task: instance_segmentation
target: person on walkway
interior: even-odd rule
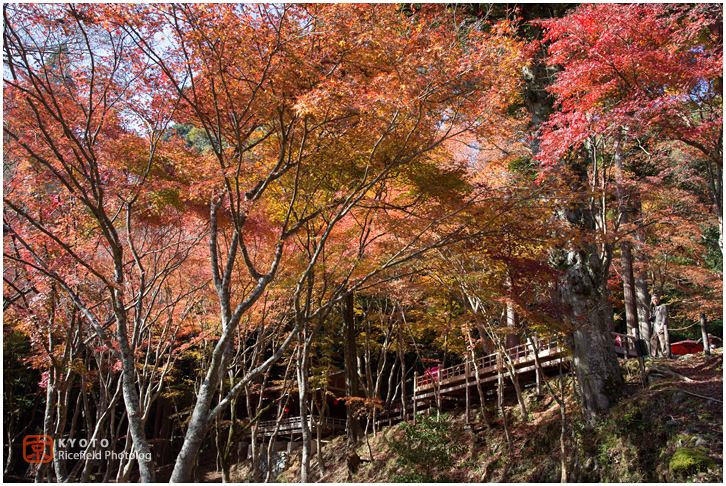
[[[652,301],[651,320],[653,323],[653,332],[650,344],[653,357],[659,356],[669,358],[671,358],[670,343],[668,328],[668,309],[666,304],[661,304],[658,296],[653,296]]]

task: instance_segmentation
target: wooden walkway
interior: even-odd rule
[[[540,367],[538,371],[535,356],[535,347],[530,343],[524,344],[508,349],[501,353],[496,353],[481,357],[473,361],[468,360],[464,363],[442,369],[429,370],[422,376],[414,375],[414,396],[412,401],[413,417],[423,409],[433,406],[441,407],[447,400],[465,398],[467,413],[470,409],[472,387],[481,386],[485,394],[491,395],[501,378],[507,385],[511,384],[510,372],[504,360],[508,360],[521,386],[535,382],[539,388],[542,377],[546,374],[551,374],[559,370],[560,363],[569,364],[571,357],[567,348],[558,344],[557,339],[541,340],[537,346]],[[635,337],[612,332],[616,353],[626,358],[637,357]]]
[[[505,387],[511,386],[510,374],[504,361],[507,357],[499,353],[495,353],[447,368],[429,370],[421,376],[414,374],[414,394],[407,402],[405,413],[403,407],[398,406],[377,414],[375,426],[389,425],[415,416],[430,407],[446,405],[459,406],[464,398],[469,413],[472,396],[478,401],[477,385],[481,386],[485,395],[490,396],[496,393],[497,385],[501,377]],[[534,383],[539,385],[543,376],[558,373],[560,363],[570,365],[570,352],[566,347],[559,345],[556,339],[540,340],[537,346],[540,367],[538,371],[535,359],[535,349],[531,342],[505,350],[521,387]],[[613,333],[616,354],[626,358],[637,357],[635,337],[623,334]],[[277,430],[278,436],[293,436],[301,433],[301,417],[292,417],[281,421]],[[325,417],[321,426],[321,432],[325,435],[345,430],[347,420]],[[259,422],[257,431],[259,435],[272,436],[276,427],[276,421]],[[317,430],[317,423],[308,416],[308,423],[312,433]]]
[[[498,380],[500,371],[505,379],[509,379],[509,373],[503,361],[507,358],[498,352],[480,358],[447,368],[428,371],[422,376],[414,375],[414,397],[419,400],[431,398],[436,395],[457,394],[472,386],[477,386],[477,370],[479,383],[485,388],[494,386]],[[528,343],[505,350],[518,377],[536,370],[534,355],[534,347]],[[542,368],[550,368],[554,366],[559,366],[560,358],[569,359],[564,348],[558,345],[555,339],[547,341],[541,341],[539,345],[539,358]]]

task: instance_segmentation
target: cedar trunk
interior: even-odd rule
[[[652,326],[650,320],[650,307],[651,297],[648,286],[648,278],[646,270],[647,266],[646,257],[641,247],[645,240],[645,236],[643,228],[639,227],[636,232],[633,246],[634,268],[634,280],[636,292],[636,300],[640,337],[645,343],[649,350],[649,354],[653,355],[653,350],[650,349],[650,342],[652,334]],[[636,219],[640,218],[642,204],[639,198],[636,198],[633,204],[634,210],[633,214]]]
[[[353,293],[349,293],[344,299],[343,312],[343,321],[345,378],[346,396],[351,397],[355,397],[359,396],[359,391],[357,371],[357,354],[355,338],[354,297]],[[360,439],[362,432],[359,421],[354,415],[354,411],[353,407],[350,403],[346,405],[347,417],[346,428],[348,440],[350,444],[354,444]]]
[[[563,264],[567,270],[560,282],[561,300],[571,309],[574,328],[572,333],[573,355],[573,364],[578,382],[583,414],[590,420],[599,414],[607,412],[616,400],[623,382],[611,332],[613,325],[613,311],[607,286],[607,278],[611,252],[607,247],[600,251],[595,242],[584,240],[579,248],[566,251]],[[592,234],[595,230],[595,219],[585,194],[588,180],[584,157],[570,167],[580,178],[571,182],[572,194],[583,193],[583,202],[569,206],[565,211],[564,216],[570,224]]]
[[[578,382],[583,412],[590,419],[601,413],[607,412],[619,394],[619,388],[623,382],[614,348],[614,344],[610,330],[613,318],[612,308],[607,295],[599,260],[593,253],[584,250],[570,253],[571,266],[562,285],[563,299],[572,309],[577,327],[573,333],[573,363]],[[599,276],[599,281],[592,281],[595,275]]]
[[[514,305],[511,303],[507,303],[506,312],[507,310],[507,328],[510,333],[506,335],[506,348],[509,349],[513,348],[519,345],[520,341],[518,333],[519,327],[519,317],[514,309]]]
[[[633,262],[630,242],[627,240],[621,240],[620,246],[621,252],[621,267],[627,327],[627,334],[640,339],[635,290],[635,285],[633,273]],[[622,134],[620,128],[615,135],[615,150],[614,157],[616,188],[617,205],[618,209],[618,227],[621,231],[625,231],[625,226],[629,223],[628,204],[628,195],[624,185],[623,165],[624,159],[622,151]]]

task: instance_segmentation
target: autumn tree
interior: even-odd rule
[[[211,179],[205,196],[210,198],[212,272],[219,299],[222,333],[203,384],[172,479],[186,480],[210,419],[244,384],[276,361],[299,331],[316,322],[381,269],[388,268],[424,250],[419,239],[446,215],[435,216],[389,258],[358,274],[354,258],[379,236],[371,230],[371,219],[358,223],[359,247],[339,265],[339,277],[311,301],[311,291],[322,276],[318,265],[336,229],[355,213],[367,204],[380,208],[375,196],[389,189],[392,177],[416,177],[415,163],[425,163],[442,142],[465,132],[486,132],[515,90],[519,51],[503,27],[486,36],[481,31],[446,21],[446,12],[431,6],[409,17],[390,7],[314,6],[218,6],[110,7],[118,26],[134,38],[137,45],[176,91],[185,121],[204,131],[211,144],[211,153],[204,161]],[[248,373],[216,407],[212,408],[213,392],[228,361],[233,334],[242,315],[257,301],[278,273],[291,240],[304,228],[311,250],[294,286],[296,313],[289,337],[266,362]],[[269,250],[256,255],[249,253],[247,241],[264,228]],[[231,287],[243,288],[248,281],[254,283],[244,295],[234,294]],[[304,332],[307,340],[315,334],[315,326]],[[229,245],[220,249],[221,231]],[[448,237],[440,236],[434,244],[444,244]],[[153,40],[163,35],[169,38],[164,43]]]
[[[611,166],[603,165],[599,174],[605,188],[614,179],[614,195],[617,202],[617,218],[613,223],[620,253],[628,333],[635,335],[647,330],[648,292],[644,274],[633,271],[633,243],[638,251],[639,241],[632,236],[632,220],[640,203],[630,181],[632,166],[626,159],[626,144],[652,138],[675,141],[694,149],[702,160],[703,174],[708,181],[717,218],[721,221],[721,189],[722,129],[720,79],[722,60],[722,42],[718,27],[722,15],[721,9],[715,6],[688,7],[657,5],[599,5],[582,7],[562,19],[540,22],[546,29],[544,40],[550,42],[548,64],[563,67],[551,89],[562,109],[550,118],[550,132],[557,135],[542,147],[549,157],[561,157],[569,150],[584,146],[593,159],[593,169],[600,159],[609,158]],[[643,260],[637,252],[634,260]],[[598,179],[596,171],[590,178]]]
[[[105,346],[121,363],[122,387],[133,448],[138,454],[141,477],[145,482],[154,480],[154,467],[144,429],[150,408],[159,391],[159,377],[169,370],[165,356],[176,339],[173,327],[154,336],[160,315],[194,291],[195,284],[172,288],[170,282],[205,232],[199,221],[182,215],[178,188],[183,184],[174,164],[180,162],[173,145],[160,140],[175,109],[174,97],[150,79],[146,64],[132,51],[129,37],[102,24],[73,6],[5,7],[4,135],[14,163],[6,169],[3,219],[5,231],[5,260],[25,268],[52,283],[47,287],[66,294],[74,308],[68,331],[78,332],[76,339],[88,339]],[[155,377],[139,375],[137,355],[149,351],[161,353],[150,358]],[[88,323],[90,337],[81,332],[80,322]]]
[[[604,232],[607,223],[597,215],[606,215],[609,180],[601,163],[608,156],[613,165],[619,213],[617,223],[622,226],[628,225],[627,189],[624,176],[623,144],[654,129],[664,136],[686,141],[685,132],[708,139],[706,157],[718,152],[720,113],[712,108],[720,96],[712,87],[718,82],[713,73],[719,58],[718,48],[691,49],[704,27],[703,13],[665,6],[615,5],[581,6],[565,18],[539,22],[545,29],[544,41],[550,42],[548,64],[562,69],[549,89],[556,97],[559,110],[549,117],[539,157],[546,165],[565,168],[569,171],[572,187],[584,196],[581,203],[564,212],[571,221],[590,232]],[[590,362],[590,376],[597,376],[597,383],[583,383],[584,375],[579,381],[585,411],[594,412],[609,408],[608,392],[603,388],[606,381],[617,382],[617,368],[609,350],[609,309],[606,284],[612,253],[607,240],[603,238],[598,257],[594,240],[587,244],[587,250],[572,262],[596,278],[593,287],[573,273],[565,292],[572,297],[575,289],[583,298],[569,303],[581,314],[587,314],[585,301],[600,301],[602,305],[591,313],[605,315],[605,321],[597,324],[591,319],[594,332],[575,334],[575,366],[581,358]],[[621,246],[630,327],[638,329],[636,325],[629,241],[624,239]],[[587,192],[603,194],[587,203]],[[601,188],[592,184],[599,180],[603,182]],[[698,92],[705,95],[700,102]]]

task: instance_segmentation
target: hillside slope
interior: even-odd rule
[[[651,383],[648,389],[641,389],[634,361],[621,362],[629,383],[623,397],[608,416],[589,428],[579,418],[577,401],[570,378],[565,378],[568,425],[566,440],[567,480],[573,482],[723,482],[723,356],[720,349],[710,360],[698,354],[667,361],[647,361]],[[369,436],[373,457],[372,462],[365,441],[352,448],[347,445],[344,437],[335,438],[322,449],[327,472],[320,478],[316,455],[312,458],[314,477],[322,482],[373,482],[438,480],[452,482],[559,482],[561,478],[560,432],[561,426],[559,407],[551,396],[538,397],[529,392],[527,399],[529,416],[527,422],[522,421],[513,402],[508,405],[508,418],[513,446],[508,448],[501,417],[496,416],[489,430],[477,423],[470,429],[465,428],[463,412],[455,409],[448,417],[444,432],[452,438],[444,455],[450,455],[450,466],[443,468],[433,467],[442,448],[427,448],[426,440],[434,444],[437,432],[420,425],[416,429],[419,436],[424,432],[423,442],[413,443],[405,434],[406,424],[399,424],[385,428],[374,437]],[[420,457],[420,464],[402,462],[394,451],[395,443],[406,442]],[[278,482],[299,482],[299,456],[293,456],[285,472],[277,478]],[[355,452],[362,460],[357,472],[350,474],[347,458]],[[460,451],[453,450],[456,443],[462,446]]]

